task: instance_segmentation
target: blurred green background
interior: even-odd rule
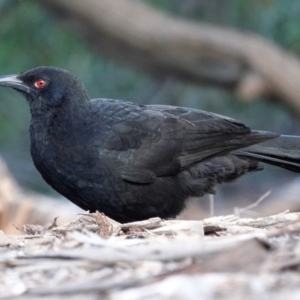
[[[287,134],[300,134],[300,123],[290,111],[281,103],[264,99],[250,103],[246,103],[237,98],[230,92],[212,87],[195,85],[179,81],[174,78],[155,78],[148,74],[132,69],[127,68],[94,53],[84,41],[73,31],[59,22],[35,1],[0,0],[0,75],[16,73],[41,65],[52,65],[67,69],[82,79],[91,97],[119,98],[143,104],[160,103],[194,107],[230,116],[244,122],[253,128],[274,131]],[[300,55],[300,0],[294,0],[177,0],[144,0],[158,9],[193,20],[255,32],[275,42],[296,55]],[[49,193],[55,193],[43,181],[33,165],[30,157],[28,128],[30,117],[26,101],[14,91],[0,88],[0,152],[21,185],[26,188]],[[266,172],[246,176],[237,183],[223,186],[218,197],[222,198],[233,199],[234,195],[245,194],[254,200],[267,190],[292,181],[297,175],[274,168],[268,167]]]

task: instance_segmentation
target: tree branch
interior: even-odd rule
[[[154,9],[141,2],[133,0],[75,0],[71,2],[67,0],[41,0],[40,2],[83,36],[94,49],[103,55],[128,65],[136,67],[159,76],[174,75],[181,79],[203,84],[210,84],[237,91],[241,97],[250,99],[258,96],[270,94],[280,97],[294,111],[300,115],[300,106],[299,102],[300,88],[299,80],[300,76],[300,63],[295,57],[257,35],[201,24],[165,14]]]

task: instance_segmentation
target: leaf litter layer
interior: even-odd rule
[[[20,228],[22,235],[6,235],[0,232],[0,299],[38,299],[42,297],[49,299],[93,299],[115,299],[239,299],[244,298],[251,299],[264,298],[281,299],[285,297],[292,299],[300,299],[300,213],[286,213],[255,219],[238,217],[233,215],[209,218],[202,221],[163,220],[155,218],[139,222],[120,224],[99,213],[80,215],[71,222],[60,226],[56,226],[56,219],[47,226],[25,225]]]

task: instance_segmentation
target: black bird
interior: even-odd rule
[[[35,166],[49,185],[84,210],[99,211],[120,222],[135,221],[157,216],[164,218],[174,217],[183,210],[188,198],[192,196],[197,197],[214,192],[215,184],[231,181],[248,172],[262,169],[262,162],[278,166],[296,172],[300,172],[300,137],[284,136],[269,132],[251,130],[242,123],[227,117],[195,109],[162,105],[140,105],[119,100],[103,99],[90,100],[82,82],[67,71],[52,67],[39,67],[20,74],[0,77],[0,85],[11,87],[24,95],[29,103],[31,115],[30,131],[31,153]]]

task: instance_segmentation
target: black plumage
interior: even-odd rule
[[[164,218],[174,217],[182,211],[188,198],[192,196],[200,197],[207,193],[213,193],[216,184],[233,180],[248,172],[262,169],[262,162],[279,166],[296,172],[300,172],[300,137],[280,136],[274,133],[261,131],[253,131],[238,121],[219,115],[194,109],[161,105],[139,105],[118,100],[104,99],[90,100],[80,80],[66,70],[50,67],[39,67],[17,75],[4,76],[0,78],[0,85],[11,87],[22,93],[28,101],[31,113],[30,134],[32,158],[36,167],[47,183],[64,196],[83,209],[93,211],[97,210],[120,222],[139,220],[157,216]]]

